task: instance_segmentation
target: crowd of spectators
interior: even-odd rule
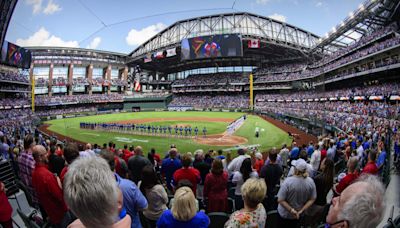
[[[29,105],[31,104],[27,97],[21,96],[22,97],[14,98],[1,98],[0,101],[0,106],[6,107],[13,107],[18,106],[23,107],[21,106]]]
[[[80,103],[96,103],[117,102],[123,102],[123,95],[121,94],[116,93],[113,93],[109,94],[91,94],[93,95],[86,94],[82,95],[60,96],[39,96],[35,98],[35,104],[41,106],[45,106],[53,104],[59,104]]]
[[[215,221],[210,213],[221,212],[230,214],[225,221],[225,227],[266,227],[276,215],[278,219],[273,227],[317,226],[326,221],[326,225],[342,224],[346,227],[353,223],[364,227],[376,227],[382,219],[386,207],[384,186],[380,179],[382,171],[387,164],[387,147],[385,130],[375,132],[361,131],[350,134],[326,135],[319,137],[317,142],[303,145],[292,144],[290,150],[284,145],[280,151],[275,148],[265,151],[238,149],[236,158],[232,158],[231,152],[197,150],[193,153],[181,151],[173,144],[165,155],[159,155],[153,148],[146,156],[141,146],[125,145],[119,148],[112,142],[101,145],[80,145],[70,142],[62,145],[55,139],[27,133],[22,141],[13,139],[2,132],[1,159],[9,160],[18,167],[15,171],[27,188],[26,194],[31,195],[33,207],[42,208],[43,219],[51,225],[70,228],[79,227],[207,227]],[[6,199],[0,210],[11,210]],[[2,224],[6,224],[11,217],[11,212],[10,217],[5,219]]]
[[[366,56],[397,45],[400,44],[400,37],[396,36],[382,41],[378,41],[372,45],[368,47],[360,49],[346,56],[333,61],[319,67],[313,68],[308,67],[301,71],[295,72],[285,71],[280,74],[275,74],[269,73],[263,74],[255,72],[255,75],[259,75],[255,79],[255,83],[261,82],[280,81],[293,80],[305,78],[312,77],[331,71],[333,69],[348,63]],[[391,59],[391,57],[388,61],[376,66],[365,67],[365,69],[355,69],[354,72],[347,72],[347,74],[354,73],[358,71],[372,69],[386,65],[398,63],[398,58]],[[264,69],[259,69],[258,72],[264,72]],[[269,71],[274,71],[273,69]],[[269,72],[268,70],[265,71]]]
[[[12,81],[19,82],[29,83],[29,80],[27,76],[18,73],[10,72],[0,72],[0,80]]]
[[[89,82],[87,78],[83,77],[76,77],[78,78],[73,78],[72,83],[73,86],[85,86],[89,85]]]
[[[173,99],[169,106],[190,106],[194,108],[249,108],[249,99],[248,95],[241,94],[221,95],[190,95],[184,94],[186,95],[174,95]]]
[[[213,74],[207,74],[191,75],[184,79],[180,80],[175,80],[172,85],[172,87],[177,86],[190,86],[209,85],[213,85],[220,84],[225,85],[235,83],[246,83],[248,82],[248,78],[247,76],[243,76],[243,73],[215,73]]]
[[[28,92],[30,91],[28,87],[26,86],[15,84],[9,84],[11,85],[5,84],[1,84],[0,87],[0,91],[10,91],[21,92],[23,93]]]
[[[356,96],[365,96],[367,100],[369,96],[381,96],[400,95],[400,83],[394,82],[386,83],[371,85],[348,88],[342,89],[337,89],[330,91],[321,91],[311,90],[305,91],[295,92],[288,94],[264,94],[260,93],[255,96],[256,101],[261,100],[267,101],[286,100],[297,100],[323,98],[337,98],[344,97],[353,98]]]
[[[59,108],[56,109],[46,110],[35,111],[35,115],[39,117],[43,117],[59,115],[64,115],[76,113],[95,112],[97,112],[98,108],[94,106],[96,105],[90,105],[92,106],[78,107]]]
[[[376,30],[369,34],[367,34],[363,36],[356,42],[343,49],[339,50],[335,52],[331,55],[325,57],[319,61],[315,63],[310,66],[312,68],[319,67],[326,64],[347,54],[350,53],[355,50],[360,48],[374,40],[379,40],[379,39],[389,35],[390,34],[394,31],[396,31],[396,24],[392,24],[392,25],[387,26],[380,29]]]

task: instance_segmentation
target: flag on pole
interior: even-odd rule
[[[176,48],[171,48],[173,49],[169,49],[165,52],[167,52],[166,57],[171,57],[176,55]]]
[[[248,48],[260,48],[260,40],[256,39],[250,39],[248,42]]]
[[[138,92],[141,90],[141,86],[139,81],[136,81],[134,84],[134,89],[137,93]]]

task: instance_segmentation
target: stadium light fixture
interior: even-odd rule
[[[353,19],[354,17],[354,12],[352,10],[349,14],[350,19]]]
[[[361,11],[365,10],[365,8],[363,4],[361,3],[359,6],[359,10]]]

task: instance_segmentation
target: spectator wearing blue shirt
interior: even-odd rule
[[[145,197],[135,183],[127,179],[121,178],[115,171],[115,165],[114,154],[109,151],[103,150],[99,155],[106,160],[110,167],[110,168],[114,173],[117,184],[121,191],[123,196],[123,206],[126,210],[127,214],[129,214],[131,218],[132,222],[131,224],[131,228],[140,228],[142,227],[139,216],[138,212],[146,209],[148,205],[147,201]]]
[[[382,169],[385,163],[386,158],[387,154],[386,156],[386,150],[385,152],[384,148],[380,148],[379,150],[380,150],[378,158],[376,162],[376,164],[380,172],[382,172]]]
[[[181,187],[175,192],[174,199],[174,203],[170,210],[164,211],[157,223],[157,228],[185,228],[190,227],[203,228],[207,228],[211,222],[208,217],[203,211],[197,212],[196,204],[196,200],[192,190],[188,187]]]
[[[314,151],[314,146],[312,141],[311,141],[307,149],[307,152],[309,159]]]
[[[181,161],[177,158],[176,159],[177,153],[177,149],[175,148],[171,148],[171,149],[169,152],[169,157],[164,159],[162,162],[161,172],[164,177],[165,175],[167,187],[170,190],[172,190],[171,181],[172,181],[174,172],[182,167]]]
[[[291,151],[290,152],[290,159],[293,160],[297,160],[299,156],[300,151],[299,146],[298,148],[296,142],[293,142]]]

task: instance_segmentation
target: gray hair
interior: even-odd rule
[[[385,201],[385,189],[382,183],[379,178],[374,175],[366,175],[360,177],[356,183],[364,183],[365,185],[360,192],[353,195],[345,204],[342,211],[338,216],[339,220],[345,220],[349,222],[350,227],[355,228],[375,228],[380,222],[383,218],[385,211],[386,206]]]
[[[64,181],[64,198],[66,203],[71,210],[81,221],[86,227],[111,227],[118,215],[118,187],[114,175],[106,161],[102,158],[95,156],[91,156],[89,157],[79,158],[70,165]]]

